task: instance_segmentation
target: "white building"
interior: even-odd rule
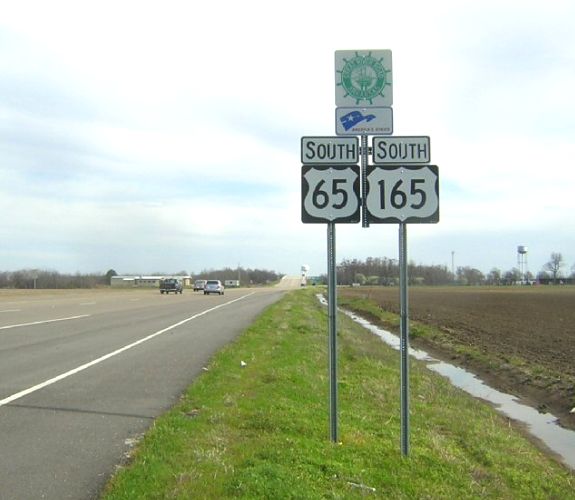
[[[161,280],[168,278],[174,278],[180,280],[183,286],[187,287],[191,285],[192,278],[189,276],[174,276],[170,275],[162,276],[143,276],[111,276],[111,287],[118,288],[159,288]]]

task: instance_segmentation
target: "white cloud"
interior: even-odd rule
[[[10,216],[0,227],[10,242],[0,253],[8,268],[48,266],[65,270],[117,268],[116,258],[136,272],[193,267],[245,264],[297,272],[304,261],[311,264],[313,274],[325,271],[325,226],[300,223],[300,136],[334,134],[334,51],[339,49],[390,48],[393,52],[395,135],[430,135],[432,161],[440,167],[440,224],[412,228],[413,255],[427,262],[445,263],[452,249],[474,267],[506,266],[509,248],[483,250],[481,235],[499,234],[532,247],[538,269],[551,251],[568,252],[573,243],[572,200],[575,111],[571,91],[575,83],[575,39],[571,25],[575,8],[568,1],[552,1],[542,10],[540,2],[487,1],[479,3],[408,1],[390,5],[375,1],[353,7],[349,2],[292,2],[283,6],[252,1],[200,4],[181,1],[151,2],[22,1],[5,8],[0,23],[0,92],[0,206]],[[344,259],[397,252],[396,226],[340,227],[337,254]],[[173,242],[172,249],[160,249],[159,240]],[[131,242],[138,241],[138,249],[127,258]]]

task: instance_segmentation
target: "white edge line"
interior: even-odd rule
[[[175,328],[190,321],[215,310],[241,300],[254,294],[256,292],[251,293],[225,303],[216,306],[196,314],[179,322],[169,326],[132,343],[89,362],[43,382],[27,389],[26,389],[0,400],[0,407],[8,404],[14,401],[80,372],[86,369],[121,353]]]
[[[48,323],[76,319],[88,317],[91,315],[87,314],[85,315],[81,315],[69,317],[46,320],[27,323],[13,325],[9,325],[0,327],[0,330],[15,328],[25,326],[29,326]]]

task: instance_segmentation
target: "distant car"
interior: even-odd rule
[[[200,291],[204,290],[206,282],[206,280],[196,280],[194,283],[193,291]]]
[[[220,280],[207,280],[205,284],[204,290],[204,294],[218,293],[219,295],[223,295],[224,293],[224,287]]]
[[[177,279],[173,279],[170,278],[161,280],[160,285],[160,290],[161,294],[173,292],[175,294],[179,293],[182,294],[183,290],[182,283]]]

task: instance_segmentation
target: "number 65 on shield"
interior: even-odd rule
[[[356,165],[337,165],[333,166],[317,165],[303,165],[302,170],[302,205],[301,218],[303,223],[325,223],[329,222],[344,223],[356,223],[360,221],[360,167]]]

